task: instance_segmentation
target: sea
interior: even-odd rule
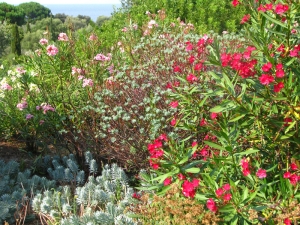
[[[74,16],[75,17],[79,15],[88,16],[95,22],[99,16],[109,16],[113,13],[114,9],[121,8],[121,4],[42,4],[46,7],[50,9],[53,15],[60,13],[62,14],[63,13],[70,16]]]

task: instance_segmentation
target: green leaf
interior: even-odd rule
[[[280,137],[280,140],[282,140],[290,138],[293,136],[295,136],[293,135],[297,132],[295,131],[291,131],[293,132],[287,133],[287,134]]]
[[[200,194],[196,194],[195,197],[196,199],[200,201],[204,201],[208,199],[205,195]]]
[[[219,209],[219,212],[228,213],[236,214],[234,213],[236,213],[236,209],[232,206],[234,205],[228,204],[224,206]]]
[[[221,150],[225,150],[224,151],[226,150],[225,147],[223,147],[215,143],[209,141],[205,141],[203,142],[213,148]]]
[[[243,152],[239,152],[234,154],[236,157],[236,155],[240,156],[252,154],[260,151],[261,150],[251,148]]]
[[[186,173],[199,173],[200,172],[200,168],[198,168],[192,167],[194,168],[189,168],[184,171]]]
[[[224,101],[220,104],[221,105],[216,106],[209,110],[211,111],[209,112],[213,112],[217,113],[227,111],[233,109],[237,107],[235,103],[235,102],[227,100],[226,100]]]
[[[287,29],[287,28],[286,24],[282,23],[282,22],[271,17],[265,13],[261,13],[262,15],[270,21],[278,25]]]
[[[188,161],[189,157],[187,156],[185,156],[182,160],[178,162],[179,165],[183,164]]]
[[[237,121],[245,116],[247,114],[242,114],[244,115],[241,115],[237,116],[239,115],[234,115],[234,117],[233,118],[229,120],[229,122],[233,122]]]

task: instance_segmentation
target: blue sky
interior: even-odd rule
[[[6,1],[4,0],[4,2],[6,2],[9,4],[17,5],[21,3],[28,2],[35,2],[39,3],[43,5],[44,4],[120,4],[120,0],[12,0]]]

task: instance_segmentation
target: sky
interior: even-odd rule
[[[4,0],[3,2],[5,2],[9,4],[16,5],[27,2],[36,2],[42,4],[42,5],[47,4],[120,4],[120,0],[7,0],[9,1]],[[1,2],[1,0],[0,1]]]

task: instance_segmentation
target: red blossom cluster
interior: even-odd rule
[[[217,154],[217,152],[212,151],[215,150],[208,145],[204,145],[203,147],[198,149],[193,153],[192,158],[194,159],[200,157],[204,160],[207,160],[208,157],[212,157],[212,156],[214,153]],[[212,136],[208,134],[203,138],[204,141],[208,141],[208,140],[212,142],[216,142],[217,141],[217,137],[216,136]],[[198,144],[195,140],[192,144],[192,147],[197,147],[198,145]]]
[[[215,192],[215,193],[217,197],[218,198],[222,199],[225,203],[226,202],[230,201],[232,197],[231,193],[229,193],[230,189],[230,185],[229,184],[225,184],[220,188],[218,188]]]
[[[196,192],[196,188],[199,186],[200,180],[194,178],[192,181],[185,180],[182,185],[182,191],[183,195],[187,197],[194,198]]]
[[[206,205],[209,210],[213,212],[217,212],[218,209],[215,201],[211,198],[209,200],[208,198]]]
[[[240,164],[242,168],[242,172],[244,176],[246,176],[250,175],[250,170],[249,161],[245,158],[242,159]]]
[[[290,171],[288,171],[283,174],[283,178],[288,179],[291,184],[295,186],[300,180],[300,176],[296,173],[298,170],[299,169],[296,163],[291,163],[290,166],[291,173]]]
[[[150,157],[149,162],[151,167],[156,170],[159,168],[159,159],[163,158],[164,152],[162,148],[163,146],[163,141],[168,141],[167,136],[166,134],[162,134],[156,139],[155,139],[153,143],[149,144],[148,145],[148,150],[150,154]]]
[[[221,62],[223,67],[227,67],[227,66],[231,67],[232,70],[237,71],[239,75],[243,78],[253,77],[256,73],[255,68],[256,63],[257,65],[257,60],[255,59],[250,59],[252,53],[255,49],[255,47],[250,46],[249,45],[243,53],[236,53],[232,54],[228,53],[222,53],[221,56]]]

